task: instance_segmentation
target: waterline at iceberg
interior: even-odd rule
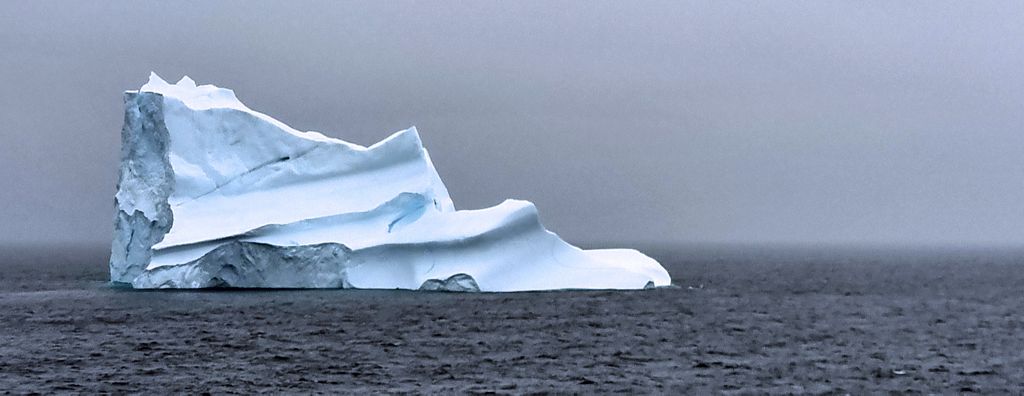
[[[482,210],[456,210],[414,127],[401,131],[367,148],[312,132],[300,132],[239,102],[231,90],[195,83],[187,77],[172,85],[153,74],[140,91],[127,91],[114,234],[110,263],[111,281],[141,288],[251,287],[256,288],[387,288],[465,291],[513,291],[567,289],[638,289],[671,284],[667,271],[654,260],[632,249],[580,250],[542,227],[535,206],[528,201],[510,200]]]

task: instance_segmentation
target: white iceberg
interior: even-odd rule
[[[533,203],[513,199],[482,210],[456,210],[414,127],[398,132],[368,148],[311,132],[300,132],[239,102],[231,90],[208,85],[197,86],[188,76],[172,86],[154,74],[140,90],[125,93],[126,110],[110,269],[112,282],[143,288],[251,287],[256,288],[355,288],[505,291],[568,289],[637,289],[671,284],[667,271],[656,261],[636,251],[623,249],[580,250],[543,228]]]

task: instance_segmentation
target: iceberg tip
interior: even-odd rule
[[[196,88],[196,82],[188,76],[184,75],[175,85],[182,87],[189,88]]]
[[[148,81],[143,87],[144,90],[147,87],[154,87],[165,86],[170,85],[154,71],[151,71],[149,75]]]

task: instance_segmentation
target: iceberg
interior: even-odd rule
[[[246,107],[229,89],[197,84],[186,76],[173,85],[153,74],[139,90],[126,92],[119,181],[115,198],[116,217],[109,265],[112,282],[138,288],[351,288],[497,292],[566,289],[640,289],[671,284],[670,275],[658,262],[633,249],[581,250],[543,228],[534,204],[515,199],[481,210],[456,210],[445,185],[437,173],[415,127],[400,131],[367,148],[315,132],[299,132],[275,119]]]

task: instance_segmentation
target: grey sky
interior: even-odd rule
[[[0,11],[0,241],[110,242],[122,112],[121,91],[140,87],[151,69],[172,81],[187,73],[198,82],[231,87],[245,104],[294,126],[368,145],[397,130],[416,124],[459,208],[480,208],[510,197],[534,200],[546,225],[571,241],[610,241],[624,245],[642,241],[962,243],[1024,243],[1024,2],[551,2],[189,2],[104,2],[4,1]]]

